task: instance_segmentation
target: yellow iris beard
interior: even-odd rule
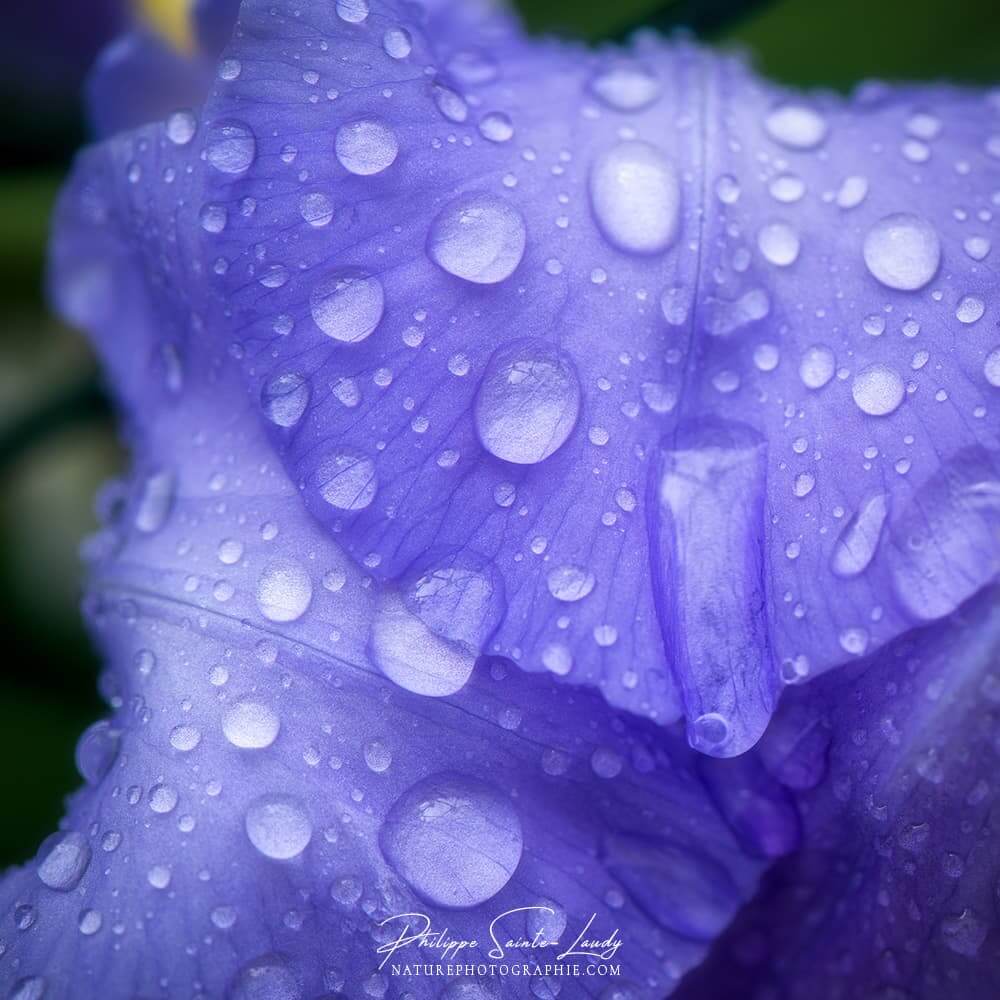
[[[133,0],[137,14],[158,34],[177,50],[185,54],[193,52],[195,43],[190,15],[193,0]]]

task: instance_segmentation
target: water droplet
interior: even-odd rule
[[[382,319],[385,305],[383,286],[378,279],[361,269],[350,267],[335,270],[314,286],[310,299],[311,314],[316,324],[324,334],[340,342],[351,344],[363,341],[375,331]]]
[[[889,509],[889,497],[885,494],[876,494],[863,501],[858,511],[845,526],[835,545],[831,559],[831,568],[834,574],[840,577],[847,578],[859,575],[868,567],[876,552]]]
[[[514,341],[498,349],[488,363],[475,400],[474,416],[477,431],[484,448],[499,459],[521,465],[536,464],[550,457],[566,442],[576,425],[580,408],[581,392],[574,365],[568,355],[542,340],[526,338]]]
[[[869,188],[867,178],[860,176],[848,176],[842,183],[836,197],[837,204],[841,209],[849,210],[858,206],[866,199]]]
[[[449,274],[477,284],[495,284],[508,279],[522,261],[526,244],[525,220],[514,206],[498,196],[482,193],[462,196],[446,205],[432,223],[427,242],[427,251],[431,259]]]
[[[828,128],[824,117],[815,110],[805,105],[790,103],[774,108],[768,115],[765,121],[765,128],[773,140],[789,148],[797,150],[810,150],[820,145],[826,137]]]
[[[799,372],[801,380],[806,387],[813,390],[821,389],[828,384],[835,374],[836,361],[832,350],[824,345],[815,345],[810,347],[804,352],[800,364]]]
[[[182,110],[171,114],[167,119],[165,128],[168,139],[174,144],[183,146],[189,144],[194,137],[197,129],[197,120],[194,114],[188,110]]]
[[[628,141],[620,144],[596,158],[591,167],[589,185],[591,203],[598,226],[608,241],[621,251],[637,254],[653,254],[663,252],[674,242],[679,227],[681,195],[680,186],[675,168],[658,149],[646,142]]]
[[[856,375],[852,387],[852,393],[855,403],[861,411],[870,416],[886,416],[893,413],[902,403],[905,392],[903,380],[893,369],[881,364],[874,364],[865,368]]]
[[[148,798],[151,810],[156,813],[161,815],[170,813],[175,809],[178,801],[178,792],[172,787],[161,783],[155,785],[150,789]]]
[[[616,751],[600,747],[595,749],[591,757],[591,768],[597,776],[607,779],[612,779],[621,773],[624,763],[622,756]]]
[[[280,730],[280,721],[276,713],[265,703],[250,699],[244,699],[233,704],[225,712],[222,719],[222,727],[225,737],[233,746],[244,749],[265,749],[273,744]]]
[[[869,635],[866,629],[857,627],[852,627],[846,629],[841,632],[838,638],[841,648],[846,652],[852,655],[860,656],[864,654],[867,650],[869,642]]]
[[[485,115],[481,120],[479,126],[480,134],[486,139],[495,143],[503,143],[509,141],[514,136],[514,129],[510,117],[502,112],[492,112]]]
[[[358,511],[367,508],[373,501],[378,489],[378,481],[373,461],[361,452],[341,450],[321,462],[316,474],[316,480],[320,494],[325,502],[336,509],[346,511]]]
[[[363,23],[368,17],[370,12],[368,0],[337,0],[336,9],[338,16],[344,21],[349,23],[358,24]]]
[[[120,731],[113,728],[107,720],[101,720],[89,727],[80,738],[76,746],[75,759],[77,769],[86,782],[92,785],[98,784],[108,773],[116,760],[120,746]]]
[[[209,129],[206,146],[206,156],[210,164],[219,171],[226,174],[237,174],[245,172],[253,163],[256,156],[256,140],[253,132],[247,124],[234,121],[224,121],[215,124]]]
[[[381,829],[379,840],[383,855],[406,882],[429,903],[451,908],[475,907],[496,895],[511,879],[522,857],[523,841],[520,821],[509,798],[487,783],[457,773],[447,772],[430,776],[410,788],[392,806]]]
[[[227,996],[227,1000],[302,1000],[302,993],[296,977],[286,964],[283,958],[277,955],[264,955],[246,964],[237,975]]]
[[[590,82],[590,90],[605,104],[612,109],[624,112],[634,112],[648,107],[657,101],[661,93],[661,85],[657,77],[643,66],[629,62],[621,62],[602,69],[593,76]]]
[[[976,323],[985,314],[985,303],[980,299],[973,296],[964,296],[960,301],[956,310],[956,317],[963,325],[970,325]]]
[[[312,598],[312,583],[308,573],[299,563],[286,559],[273,560],[266,566],[257,584],[256,599],[261,613],[270,621],[283,623],[297,620],[307,611]]]
[[[134,521],[136,527],[141,533],[152,534],[158,531],[165,523],[173,503],[176,482],[173,473],[168,471],[158,471],[146,477],[136,510]]]
[[[445,119],[456,124],[463,124],[468,119],[468,106],[463,97],[450,87],[440,82],[435,82],[432,92],[436,107]]]
[[[915,291],[924,287],[934,278],[940,265],[941,249],[937,232],[931,223],[920,217],[905,212],[884,217],[871,228],[864,242],[864,259],[870,273],[882,284],[892,289],[904,291]]]
[[[80,912],[78,920],[78,926],[80,933],[86,936],[91,936],[99,932],[103,924],[103,918],[100,912],[93,909],[85,909]]]
[[[400,596],[388,592],[379,599],[372,627],[370,651],[374,662],[388,678],[406,690],[429,697],[444,697],[456,693],[467,683],[476,662],[476,651],[459,641],[452,641],[436,632],[417,614],[410,611]]]
[[[310,396],[309,384],[303,376],[296,373],[285,373],[270,379],[262,389],[261,404],[265,414],[275,425],[286,428],[294,426],[301,418],[308,404]]]
[[[190,752],[197,748],[201,740],[201,731],[196,727],[189,724],[182,724],[172,728],[169,739],[170,745],[179,752]]]
[[[373,741],[366,744],[364,748],[364,756],[367,766],[375,773],[384,773],[392,764],[392,752],[386,744],[380,741]]]
[[[48,887],[54,890],[65,892],[76,888],[87,869],[91,859],[91,850],[84,835],[74,832],[54,834],[43,843],[39,853],[38,878]]]
[[[966,239],[964,243],[964,249],[967,255],[972,259],[976,261],[982,261],[991,253],[991,244],[988,238],[977,236],[973,236]]]
[[[593,590],[596,582],[594,575],[584,568],[578,566],[568,565],[551,569],[547,576],[547,584],[550,594],[559,601],[570,603],[581,600],[589,595]]]
[[[786,223],[780,222],[773,222],[764,226],[758,233],[758,247],[765,259],[775,266],[786,267],[794,263],[798,258],[800,251],[800,239],[794,228]]]
[[[245,826],[247,835],[254,847],[266,857],[277,860],[287,860],[302,854],[312,838],[312,824],[300,800],[290,795],[273,793],[264,795],[253,802],[246,811]]]
[[[390,128],[381,122],[371,119],[364,119],[345,124],[338,130],[335,142],[336,156],[343,167],[351,173],[360,176],[371,176],[383,172],[395,162],[399,149],[395,134]]]
[[[334,217],[334,206],[332,200],[325,194],[318,192],[313,192],[303,196],[300,201],[300,212],[304,221],[314,228],[322,228],[330,224]]]
[[[393,59],[403,59],[409,56],[412,50],[412,39],[408,31],[402,27],[394,26],[386,30],[383,37],[383,50]]]
[[[984,375],[988,383],[992,386],[1000,388],[1000,345],[992,350],[985,360],[983,369]]]
[[[794,495],[799,498],[803,498],[809,495],[812,491],[815,485],[815,477],[809,472],[797,475],[794,482],[793,489]]]

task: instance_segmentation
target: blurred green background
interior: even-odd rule
[[[42,286],[49,211],[72,154],[87,134],[79,99],[85,69],[95,54],[129,17],[123,0],[36,0],[5,12],[5,31],[0,43],[0,330],[0,611],[6,635],[0,690],[0,756],[9,763],[0,769],[0,866],[26,859],[60,818],[63,797],[78,784],[72,754],[78,734],[103,711],[96,687],[97,663],[78,618],[81,576],[77,553],[81,539],[93,529],[92,499],[99,484],[123,468],[124,458],[85,343],[48,313]],[[618,0],[614,3],[573,0],[519,0],[530,29],[598,40],[621,39],[643,23],[671,30],[681,25],[716,44],[748,49],[762,71],[789,84],[847,89],[864,78],[942,80],[975,83],[1000,81],[1000,4],[993,0]]]

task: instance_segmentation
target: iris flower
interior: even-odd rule
[[[1000,203],[1000,95],[954,88],[865,85],[849,98],[787,92],[757,78],[744,60],[642,32],[620,49],[527,39],[506,11],[478,1],[244,0],[231,40],[184,53],[190,75],[164,83],[150,59],[111,59],[128,88],[94,77],[95,120],[114,122],[113,134],[81,155],[57,210],[50,282],[62,314],[90,334],[117,396],[134,468],[101,496],[102,530],[88,542],[87,618],[108,665],[101,684],[111,712],[80,739],[77,761],[85,782],[35,861],[3,878],[0,980],[16,999],[410,1000],[984,998],[1000,995],[998,568],[1000,564],[1000,342],[995,244]],[[165,120],[143,124],[144,106],[172,102]],[[406,945],[405,928],[437,934]]]

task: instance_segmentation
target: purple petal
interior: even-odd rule
[[[981,595],[946,623],[898,641],[870,660],[801,689],[782,706],[765,741],[774,745],[764,755],[780,768],[791,747],[823,730],[830,741],[823,780],[810,787],[796,780],[804,830],[803,848],[770,871],[758,898],[741,915],[707,961],[677,992],[678,997],[728,996],[802,998],[878,997],[882,1000],[948,997],[990,998],[1000,989],[997,915],[1000,856],[995,828],[998,677],[998,597],[994,589]]]

